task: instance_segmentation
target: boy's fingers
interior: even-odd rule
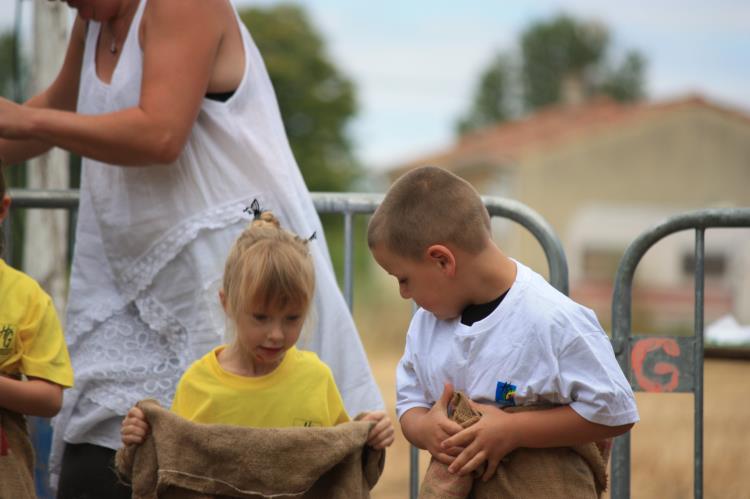
[[[464,449],[463,447],[451,447],[443,450],[445,453],[454,457],[460,455],[461,451],[462,453]]]
[[[438,402],[441,407],[446,409],[446,413],[450,401],[453,396],[453,387],[451,383],[444,383],[444,389]]]
[[[463,427],[457,423],[448,419],[440,420],[437,422],[438,426],[446,435],[451,436],[456,434],[462,431]]]
[[[498,460],[488,460],[486,469],[482,477],[482,481],[487,481],[491,479],[495,474],[500,461]]]
[[[473,456],[466,464],[459,468],[456,466],[451,466],[451,468],[458,469],[458,474],[462,476],[468,474],[472,472],[480,466],[486,459],[486,455],[484,451],[480,451]]]
[[[451,465],[454,461],[456,459],[455,457],[442,452],[436,454],[432,454],[433,457],[438,461],[446,465]]]
[[[441,447],[444,449],[455,447],[467,447],[474,439],[474,433],[471,427],[464,429],[459,427],[459,431],[454,434],[441,442]]]

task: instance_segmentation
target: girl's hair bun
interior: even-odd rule
[[[278,229],[282,229],[279,221],[273,213],[269,211],[263,211],[259,217],[252,220],[250,227],[272,227]]]

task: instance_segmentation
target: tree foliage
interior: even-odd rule
[[[15,67],[17,66],[15,63],[16,58],[15,51],[15,46],[16,40],[11,30],[0,33],[0,96],[10,99],[14,99],[14,83],[13,79],[16,72]]]
[[[458,130],[462,133],[473,129],[482,128],[492,124],[510,119],[513,115],[511,94],[513,86],[512,81],[514,67],[509,57],[502,53],[497,55],[493,61],[480,76],[476,91],[476,96],[467,115],[458,121]]]
[[[355,157],[347,126],[357,110],[354,84],[338,70],[327,54],[324,40],[314,27],[301,7],[289,4],[247,8],[240,11],[240,17],[248,28],[263,57],[275,90],[291,146],[309,189],[316,191],[345,191],[359,175],[361,168]]]
[[[645,68],[645,58],[634,50],[629,50],[619,64],[613,57],[609,30],[600,23],[579,20],[565,15],[560,15],[552,19],[531,24],[521,35],[519,41],[519,51],[498,53],[480,76],[474,99],[465,116],[458,120],[457,129],[462,133],[494,123],[504,121],[563,100],[566,85],[575,87],[583,98],[595,95],[607,95],[619,101],[634,101],[644,97],[643,75]]]

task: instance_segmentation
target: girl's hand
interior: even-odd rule
[[[143,412],[138,407],[134,406],[129,411],[122,423],[121,434],[122,442],[126,445],[138,445],[143,442],[150,429]]]
[[[394,440],[394,431],[392,423],[389,417],[382,411],[373,411],[365,414],[359,419],[363,421],[375,421],[376,423],[369,432],[367,444],[375,449],[383,449],[391,445]]]

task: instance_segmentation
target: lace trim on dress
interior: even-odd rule
[[[187,344],[187,332],[166,315],[153,322],[161,324],[159,329],[152,329],[141,317],[135,305],[131,305],[114,314],[93,331],[83,335],[75,348],[71,350],[74,370],[76,374],[76,386],[85,392],[84,396],[99,405],[107,408],[118,414],[125,414],[134,403],[144,398],[154,398],[168,408],[170,404],[179,379],[191,361]],[[158,305],[144,301],[141,305],[149,316],[159,310]]]
[[[149,312],[150,308],[157,307],[156,302],[143,296],[142,292],[151,284],[158,273],[186,246],[197,237],[200,231],[220,229],[249,217],[243,210],[257,195],[250,200],[234,201],[219,207],[208,210],[186,220],[178,229],[171,232],[164,238],[157,242],[149,252],[128,268],[117,284],[121,293],[119,300],[96,301],[79,314],[70,317],[66,333],[71,344],[77,341],[79,337],[96,327],[97,323],[103,323],[126,304],[137,302],[143,319],[154,331],[163,329],[161,313]]]
[[[201,230],[222,228],[248,216],[242,211],[250,202],[242,200],[229,203],[203,212],[187,220],[177,228],[158,241],[146,254],[131,264],[118,280],[118,284],[126,302],[130,302],[151,283],[158,272],[181,251],[184,246],[194,239]]]

